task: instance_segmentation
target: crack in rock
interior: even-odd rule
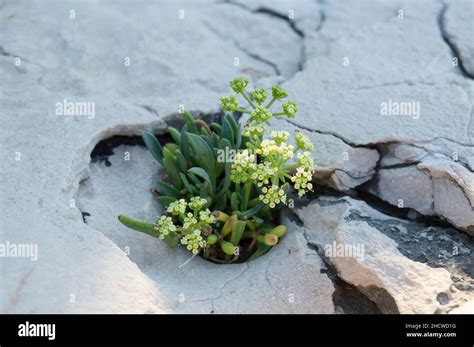
[[[365,203],[348,198],[329,198],[321,197],[305,207],[295,211],[303,221],[306,239],[334,269],[340,278],[354,285],[378,305],[383,312],[390,313],[434,313],[446,313],[474,296],[474,280],[471,266],[474,258],[474,243],[465,235],[460,234],[454,229],[446,229],[435,227],[426,227],[410,221],[403,221],[370,209]],[[335,242],[348,246],[354,246],[360,243],[365,245],[365,252],[362,258],[341,258],[334,253],[327,253],[327,246]],[[451,253],[451,248],[456,245],[457,253]],[[441,296],[447,300],[441,303],[437,301]],[[419,263],[426,263],[429,267]],[[439,240],[433,241],[438,236]],[[426,285],[431,281],[431,286]]]
[[[450,49],[452,53],[453,57],[456,57],[458,61],[458,65],[462,75],[467,78],[474,79],[474,75],[466,69],[465,65],[462,58],[459,47],[453,42],[452,43],[450,35],[447,31],[445,25],[445,16],[449,7],[446,2],[442,2],[442,6],[443,5],[438,17],[438,24],[441,35],[444,41]],[[472,37],[472,31],[471,34]]]
[[[286,22],[295,33],[302,38],[305,36],[303,32],[296,27],[294,23],[289,17],[267,7],[260,7],[254,10],[253,10],[244,4],[239,2],[231,1],[233,0],[229,0],[224,2],[225,4],[234,5],[246,10],[251,13],[260,14],[265,14],[274,18],[280,19]]]
[[[250,57],[270,67],[278,77],[282,74],[281,73],[276,63],[273,62],[267,59],[263,58],[257,54],[242,46],[237,39],[235,39],[229,36],[225,36],[220,33],[211,26],[211,24],[206,21],[203,21],[203,24],[207,26],[210,30],[217,34],[220,38],[226,40],[230,40],[236,48],[237,48],[245,54]]]
[[[366,147],[362,145],[358,145],[352,142],[351,142],[342,136],[336,133],[331,131],[321,130],[304,126],[296,122],[286,118],[284,118],[285,121],[301,129],[308,130],[306,131],[313,132],[325,135],[330,135],[340,140],[346,144],[350,146],[355,148],[360,147]]]

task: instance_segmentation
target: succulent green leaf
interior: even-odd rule
[[[188,170],[188,172],[192,173],[204,179],[208,184],[211,190],[211,196],[213,193],[214,189],[214,185],[208,173],[203,169],[199,167],[193,167]]]
[[[214,122],[214,123],[211,124],[211,129],[213,129],[216,134],[220,136],[222,133],[222,128],[220,124]]]
[[[169,196],[161,196],[156,198],[160,205],[166,208],[167,207],[173,202],[177,200],[176,198]]]
[[[179,244],[180,239],[178,238],[176,234],[171,233],[167,235],[166,235],[163,240],[168,246],[173,247],[177,247]]]
[[[231,206],[234,211],[238,211],[239,209],[239,200],[238,196],[236,192],[233,192],[231,195]]]
[[[176,162],[178,167],[181,172],[186,172],[186,171],[188,168],[186,159],[185,159],[180,150],[177,150],[175,154],[176,156]]]
[[[169,127],[168,130],[171,136],[178,146],[179,145],[180,145],[181,138],[181,134],[177,129],[173,127]]]
[[[213,149],[209,145],[203,138],[194,134],[187,133],[187,137],[189,141],[189,143],[193,150],[193,156],[195,161],[198,166],[202,168],[208,173],[212,183],[215,187],[216,177],[215,165],[216,159]]]
[[[165,145],[163,149],[163,152],[166,148],[167,149],[171,152],[171,154],[174,156],[179,147],[178,146],[176,143],[172,143],[170,142],[166,144]]]
[[[123,215],[119,215],[118,218],[121,223],[131,229],[148,234],[155,237],[159,237],[159,233],[155,230],[154,225],[153,223],[137,220],[133,218]]]
[[[225,174],[224,179],[223,179],[219,188],[218,196],[220,196],[224,195],[227,190],[229,189],[231,181],[230,177],[231,173],[231,164],[230,162],[225,164]]]
[[[262,204],[259,204],[245,211],[240,214],[240,217],[244,219],[247,219],[253,216],[262,210],[262,208],[266,205]]]
[[[156,138],[153,134],[149,132],[143,131],[141,134],[143,140],[148,149],[157,161],[163,164],[163,151],[162,147]]]
[[[183,129],[181,133],[180,152],[181,152],[186,160],[187,161],[189,161],[190,157],[190,150],[188,140],[183,126]]]
[[[191,172],[187,172],[186,176],[190,179],[190,183],[197,187],[199,187],[203,184],[202,183],[199,179],[195,174]]]
[[[238,245],[242,236],[246,226],[246,222],[244,221],[239,220],[234,224],[232,228],[231,239],[231,243],[236,246]]]
[[[197,194],[198,190],[191,185],[188,180],[185,174],[181,173],[179,173],[181,179],[185,187],[188,192],[188,193],[192,195]]]
[[[182,188],[182,183],[179,174],[179,170],[177,166],[175,158],[167,148],[165,147],[163,151],[163,164],[168,175],[173,181],[173,182],[175,186],[178,190]]]
[[[222,136],[228,140],[231,144],[234,144],[235,142],[235,137],[234,132],[232,128],[232,126],[227,118],[226,117],[223,121],[222,126]]]
[[[194,134],[198,134],[199,133],[198,128],[195,123],[195,119],[194,118],[189,111],[185,110],[182,115],[184,119],[188,129],[188,131]]]
[[[230,242],[225,241],[221,241],[221,248],[223,252],[227,255],[234,255],[235,246]]]
[[[172,186],[164,182],[157,182],[157,185],[160,192],[161,193],[164,195],[169,196],[174,198],[179,199],[181,196],[180,192],[175,188]]]
[[[233,116],[230,114],[228,114],[223,118],[228,121],[231,126],[234,133],[235,134],[238,130],[240,127]]]
[[[227,202],[227,196],[224,194],[221,195],[216,198],[214,209],[215,210],[224,210],[226,206]]]
[[[211,197],[213,194],[212,189],[207,181],[205,181],[203,185],[201,187],[200,191],[200,195],[201,197],[206,199]]]
[[[212,133],[211,138],[211,147],[214,148],[218,148],[219,146],[219,137],[216,133]]]

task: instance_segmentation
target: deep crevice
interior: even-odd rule
[[[266,14],[273,17],[279,18],[287,22],[288,24],[295,33],[302,38],[304,38],[304,33],[296,27],[293,21],[288,17],[279,13],[268,8],[260,8],[253,12],[255,13],[259,13]]]
[[[237,40],[233,40],[234,44],[242,51],[249,56],[254,59],[270,66],[274,71],[277,76],[281,76],[281,72],[276,64],[268,60],[261,57],[257,54],[253,53],[249,51],[245,48],[240,45]]]
[[[232,5],[237,6],[251,13],[264,14],[280,19],[286,22],[290,27],[300,38],[304,38],[304,33],[296,27],[293,21],[288,17],[269,8],[265,7],[261,7],[255,10],[252,10],[248,7],[243,4],[238,2],[234,2],[229,0],[230,1],[223,2],[223,3]]]
[[[241,3],[229,0],[222,2],[224,4],[233,5],[241,8],[251,13],[258,14],[262,14],[285,21],[294,33],[302,40],[305,36],[303,32],[297,28],[293,20],[288,17],[269,8],[265,7],[261,7],[253,10]],[[259,56],[247,51],[238,44],[239,43],[234,42],[238,47],[240,49],[253,58],[273,66],[278,75],[282,75],[275,64],[268,60],[264,59]],[[302,70],[304,61],[303,46],[302,46],[299,60],[296,73]]]
[[[312,132],[313,132],[324,135],[329,135],[334,137],[340,140],[344,143],[354,148],[362,148],[360,147],[366,148],[370,148],[362,145],[358,145],[352,142],[351,142],[342,136],[334,132],[328,131],[324,131],[311,128],[297,123],[289,119],[285,118],[284,119],[285,121],[293,125],[294,126],[307,131]]]
[[[445,43],[447,44],[451,51],[453,56],[458,59],[458,65],[462,75],[467,78],[474,79],[474,76],[469,73],[466,69],[464,65],[461,57],[459,48],[452,42],[450,40],[449,34],[446,30],[445,25],[445,14],[448,9],[448,5],[443,2],[442,4],[443,6],[438,16],[438,24],[441,35]]]
[[[343,280],[338,276],[337,271],[327,259],[322,251],[317,245],[312,243],[307,239],[306,234],[303,234],[307,242],[307,247],[315,251],[321,259],[325,265],[327,269],[321,269],[321,273],[325,273],[332,282],[333,282],[334,290],[332,297],[335,308],[337,313],[354,314],[378,314],[383,313],[376,304],[367,297],[358,287],[348,283]],[[286,218],[300,227],[304,227],[304,223],[297,213],[295,213],[291,208],[285,208],[283,214],[284,212]],[[294,207],[299,208],[310,203],[308,202],[301,203]],[[340,197],[344,196],[342,193],[334,194]]]
[[[348,283],[343,280],[338,276],[337,271],[327,259],[325,256],[323,251],[315,244],[308,242],[307,246],[318,254],[324,263],[327,269],[325,272],[328,277],[333,283],[335,289],[332,297],[334,305],[336,309],[336,313],[353,314],[382,314],[383,312],[377,305],[377,304],[368,298],[358,287]]]
[[[106,166],[112,166],[108,158],[109,156],[114,154],[114,149],[120,145],[139,146],[145,147],[142,137],[139,135],[132,136],[118,135],[114,135],[98,142],[90,154],[92,163],[97,162],[104,162]],[[223,112],[213,113],[191,112],[196,119],[202,119],[211,122],[220,122],[223,116]],[[175,118],[175,115],[171,115],[162,119],[169,125],[180,129],[183,124],[183,120]],[[171,135],[167,131],[164,133],[155,133],[155,135],[162,145],[172,141]],[[149,112],[157,115],[157,111],[153,107],[145,105],[138,105]],[[234,117],[237,119],[241,116],[235,113]]]

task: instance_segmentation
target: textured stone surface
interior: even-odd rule
[[[440,234],[446,238],[446,244],[422,241],[424,227],[415,223],[395,219],[374,210],[362,202],[348,198],[339,199],[333,198],[320,198],[309,205],[295,211],[304,224],[308,241],[316,246],[328,263],[335,268],[339,277],[357,287],[379,306],[382,311],[388,313],[425,313],[446,312],[473,297],[472,274],[465,274],[474,262],[474,243],[467,237],[459,240],[456,232],[452,233],[448,230],[443,230]],[[443,250],[455,263],[450,269],[446,260],[444,268],[430,258],[436,258],[436,254],[442,254]],[[452,276],[462,273],[467,287],[462,291],[453,288]],[[328,253],[328,246],[349,247],[354,251],[362,249],[361,253]],[[463,252],[452,255],[449,239],[458,244],[462,244]],[[395,227],[403,236],[394,237],[392,233]],[[426,229],[425,234],[431,230],[432,234],[437,234],[438,230]],[[409,245],[414,242],[418,242],[416,248]]]
[[[255,78],[275,74],[274,69],[213,32],[205,23],[218,15],[217,8],[226,13],[226,7],[209,3],[169,2],[151,2],[138,6],[127,2],[83,2],[75,4],[55,2],[53,6],[40,1],[18,3],[4,2],[0,10],[2,35],[0,56],[2,121],[9,126],[2,127],[1,209],[3,214],[1,233],[2,242],[38,244],[39,258],[36,263],[24,258],[1,258],[2,290],[0,305],[1,312],[167,312],[169,303],[161,301],[162,296],[151,279],[127,257],[123,250],[98,230],[84,224],[81,213],[74,204],[80,181],[88,176],[91,151],[100,140],[115,135],[133,135],[144,129],[164,132],[168,115],[175,114],[182,103],[192,110],[212,111],[216,109],[218,96],[229,91],[225,81],[243,73]],[[95,103],[95,116],[64,116],[55,114],[55,104],[64,100]],[[254,25],[254,36],[261,34],[278,46],[281,32],[270,38],[268,30],[259,31],[263,26]],[[236,67],[232,63],[235,56],[240,56],[240,65]],[[185,20],[179,18],[180,9],[185,9]],[[75,19],[70,19],[71,10],[75,10]],[[129,56],[130,66],[124,65]],[[276,26],[282,24],[275,18]],[[70,302],[72,294],[76,302]]]
[[[153,221],[157,216],[158,207],[148,189],[154,185],[161,171],[148,151],[141,147],[119,146],[109,158],[111,166],[107,168],[102,162],[91,164],[90,176],[81,186],[78,197],[78,205],[81,210],[92,214],[86,218],[88,226],[101,231],[122,249],[128,251],[131,260],[151,279],[155,282],[160,299],[167,303],[168,312],[195,313],[334,313],[332,298],[334,287],[327,275],[321,272],[325,267],[318,255],[308,248],[303,234],[297,225],[288,223],[289,230],[288,237],[284,238],[280,245],[265,256],[247,264],[216,265],[197,257],[187,264],[180,268],[190,257],[190,253],[182,249],[171,249],[157,239],[126,228],[118,222],[117,215],[124,213],[141,219]]]
[[[116,135],[135,135],[145,128],[162,134],[175,120],[180,104],[197,113],[216,111],[219,96],[230,93],[226,82],[237,75],[247,75],[254,85],[271,81],[283,83],[301,107],[297,118],[274,126],[306,132],[315,143],[316,181],[341,191],[365,187],[396,206],[400,197],[405,204],[427,215],[435,215],[464,230],[472,233],[472,199],[474,159],[473,82],[468,76],[472,69],[472,31],[469,27],[469,2],[448,2],[446,7],[438,1],[361,1],[357,6],[345,1],[262,1],[239,4],[205,1],[118,2],[85,0],[79,3],[34,1],[22,2],[0,1],[0,55],[2,127],[0,131],[2,164],[0,178],[1,242],[38,244],[39,259],[0,258],[1,287],[0,311],[8,313],[81,312],[155,313],[160,312],[334,312],[334,284],[327,278],[320,257],[308,247],[298,228],[273,252],[251,264],[218,268],[197,258],[178,271],[177,267],[188,259],[185,252],[170,250],[157,241],[119,226],[115,218],[118,213],[126,212],[153,219],[160,210],[147,193],[156,168],[138,147],[130,148],[131,162],[120,162],[126,148],[118,147],[109,169],[102,162],[90,164],[90,154],[100,140]],[[387,224],[374,215],[350,222],[334,221],[338,214],[330,209],[321,219],[333,223],[342,240],[351,241],[355,237],[375,243],[367,263],[341,263],[343,278],[365,286],[372,280],[386,290],[361,289],[386,311],[421,312],[446,312],[462,302],[472,285],[471,239],[457,239],[455,229],[436,229],[434,241],[429,232],[411,224],[396,229],[397,246],[382,234],[388,235]],[[381,103],[391,100],[420,102],[420,116],[381,116]],[[95,103],[95,117],[57,115],[54,106],[64,100]],[[435,292],[446,293],[447,271],[458,280],[459,291],[447,294],[448,304],[438,307]],[[397,275],[408,281],[416,274],[432,285],[427,291],[415,282],[410,286],[397,286]],[[408,246],[402,231],[406,230],[413,245],[423,244],[424,254]],[[378,258],[382,253],[400,265],[395,270]],[[406,298],[406,288],[418,293],[427,300]],[[452,57],[459,54],[464,70],[452,65]],[[367,278],[350,277],[355,268]],[[458,247],[461,256],[453,257],[452,247]],[[81,210],[90,214],[83,223]],[[219,281],[211,285],[218,270]],[[122,172],[112,170],[121,163]],[[459,272],[449,269],[453,262]],[[294,19],[286,17],[294,10]]]
[[[472,235],[474,234],[474,175],[470,170],[460,164],[440,156],[436,157],[426,156],[419,161],[408,166],[382,168],[378,170],[373,182],[369,184],[369,191],[396,206],[412,208],[425,215],[436,215],[441,217]],[[416,157],[412,156],[408,160],[412,160]]]
[[[324,19],[324,14],[322,10],[322,4],[316,1],[308,0],[257,0],[253,1],[237,0],[231,0],[230,2],[241,6],[255,12],[281,17],[281,19],[289,22],[297,30],[300,35],[308,35],[318,30],[321,26]]]
[[[376,168],[373,161],[360,160],[361,155],[351,155],[345,164],[352,170],[336,170],[323,178],[324,183],[342,191],[356,187],[369,180],[370,191],[396,206],[401,198],[404,204],[428,215],[436,215],[472,234],[474,211],[472,203],[472,189],[474,148],[472,115],[474,82],[465,77],[459,67],[452,64],[453,49],[443,36],[443,27],[439,20],[444,14],[445,8],[443,4],[430,1],[410,2],[403,1],[377,2],[364,1],[358,6],[349,6],[347,2],[330,2],[321,6],[326,18],[319,31],[305,37],[306,59],[303,70],[284,84],[300,104],[300,116],[290,121],[297,127],[320,134],[326,134],[329,140],[316,141],[318,148],[327,149],[326,157],[340,158],[340,150],[324,144],[332,144],[334,136],[355,149],[378,150],[381,159]],[[419,106],[419,112],[388,114],[382,113],[383,103],[412,102]],[[353,171],[362,173],[363,179],[357,175],[350,175]],[[430,165],[419,164],[422,159]],[[415,166],[408,168],[404,166],[411,163]]]
[[[463,69],[472,77],[474,77],[474,45],[473,34],[474,30],[472,20],[472,16],[474,13],[474,4],[468,0],[457,0],[459,1],[446,2],[447,7],[441,22],[446,39],[450,42],[455,49]]]

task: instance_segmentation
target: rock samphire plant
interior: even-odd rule
[[[266,139],[268,121],[274,117],[294,118],[298,108],[295,101],[283,101],[289,94],[277,84],[269,91],[260,87],[247,92],[248,80],[242,76],[229,82],[234,94],[222,98],[220,107],[226,114],[220,123],[208,124],[202,120],[195,120],[189,112],[183,111],[184,124],[181,130],[168,128],[173,141],[162,146],[152,133],[143,132],[142,137],[147,147],[156,160],[163,165],[167,175],[157,185],[158,201],[165,209],[161,217],[153,223],[133,219],[124,215],[119,215],[119,220],[127,227],[159,238],[171,246],[183,246],[192,253],[218,263],[242,262],[255,259],[270,250],[288,230],[284,225],[278,225],[278,210],[291,201],[290,196],[296,192],[300,197],[312,189],[313,161],[310,154],[314,146],[303,133],[297,132],[295,136],[296,147],[287,143],[290,135],[287,131],[271,131]],[[245,114],[249,117],[243,127],[233,118],[235,113]],[[248,103],[248,108],[241,108],[239,98]],[[278,104],[282,105],[278,111],[270,111]]]

